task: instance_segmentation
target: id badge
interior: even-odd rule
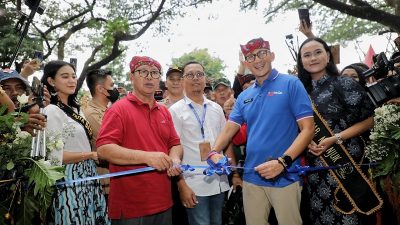
[[[210,151],[211,151],[211,147],[210,142],[204,141],[206,142],[202,142],[199,144],[200,154],[201,161],[206,161],[207,159],[207,157]]]

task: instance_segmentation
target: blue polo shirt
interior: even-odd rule
[[[299,131],[297,121],[308,117],[312,117],[313,113],[310,100],[304,87],[298,78],[292,75],[282,74],[273,69],[267,79],[260,85],[256,82],[253,86],[247,89],[239,95],[232,111],[230,115],[229,120],[240,125],[247,122],[248,139],[247,139],[245,167],[253,168],[261,164],[270,159],[275,159],[281,156],[289,147],[298,135]],[[287,174],[274,180],[268,180],[260,176],[259,173],[251,169],[244,170],[244,181],[262,186],[279,187],[283,187],[301,179],[297,174]],[[292,167],[300,164],[299,158],[293,162]]]

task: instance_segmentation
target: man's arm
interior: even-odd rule
[[[230,142],[233,136],[239,131],[240,127],[238,124],[228,120],[226,124],[217,138],[215,143],[213,149],[214,150],[220,153],[221,153],[222,150],[226,148],[226,147]]]
[[[166,154],[162,152],[150,152],[139,150],[134,150],[125,148],[120,146],[116,144],[106,144],[101,146],[97,150],[98,154],[98,158],[106,160],[111,163],[119,165],[134,165],[145,164],[149,166],[153,167],[159,171],[165,170],[173,166],[172,159]]]
[[[181,162],[183,155],[183,149],[181,145],[178,145],[174,146],[170,149],[169,156],[171,158],[174,165],[174,166],[169,169],[168,168],[167,174],[168,172],[168,176],[177,176],[181,174],[182,172],[182,171],[179,165],[181,164]]]
[[[303,152],[311,141],[314,136],[315,128],[314,120],[313,117],[309,117],[300,120],[297,122],[300,130],[300,132],[290,147],[285,151],[284,155],[288,155],[289,156],[294,160]]]
[[[180,164],[181,161],[183,156],[183,150],[182,145],[175,145],[177,146],[173,146],[170,150],[169,155],[171,159],[172,159],[174,163]]]

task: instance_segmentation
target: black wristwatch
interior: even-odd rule
[[[278,160],[284,167],[285,169],[289,168],[292,164],[293,162],[292,158],[288,155],[284,155],[280,157],[279,156]]]

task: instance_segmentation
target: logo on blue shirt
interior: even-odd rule
[[[245,104],[249,103],[253,101],[253,98],[248,99],[244,100],[244,104]]]
[[[267,94],[267,96],[281,95],[284,93],[281,91],[269,91]]]

